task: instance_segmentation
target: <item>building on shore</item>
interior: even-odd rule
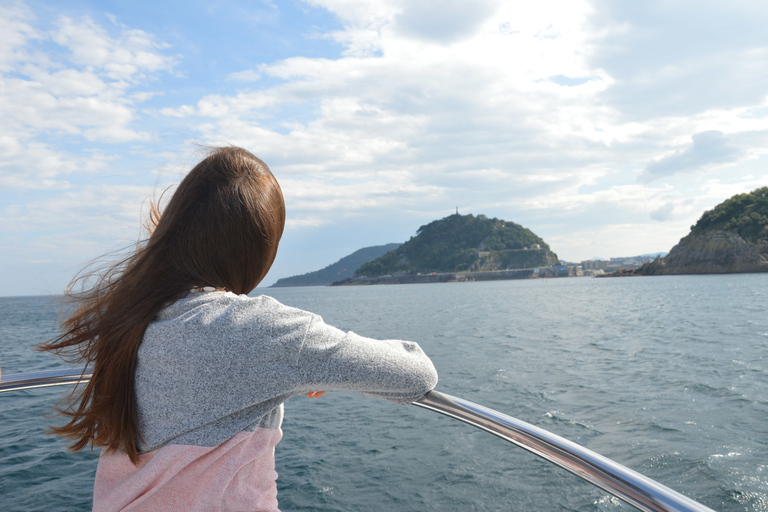
[[[639,267],[651,260],[650,258],[636,257],[621,257],[619,258],[612,258],[609,260],[587,260],[581,262],[581,266],[584,271],[593,271],[600,270],[606,273],[614,272],[619,270],[634,269]]]

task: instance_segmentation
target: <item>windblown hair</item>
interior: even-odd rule
[[[75,277],[64,298],[74,306],[74,313],[62,321],[63,334],[40,346],[40,350],[51,351],[70,362],[84,363],[94,369],[92,379],[74,390],[68,405],[58,411],[71,420],[64,425],[50,428],[52,432],[72,441],[70,449],[79,450],[89,445],[124,451],[135,465],[139,460],[138,443],[140,435],[133,391],[133,377],[138,349],[145,330],[157,313],[195,288],[212,287],[246,295],[264,278],[273,263],[285,223],[285,208],[281,189],[266,164],[247,151],[237,147],[226,147],[214,150],[183,179],[161,215],[153,204],[150,214],[150,236],[140,243],[134,254],[97,276],[95,285],[78,294],[72,290],[82,277]]]

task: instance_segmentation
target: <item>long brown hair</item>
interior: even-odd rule
[[[151,234],[132,255],[97,276],[95,285],[79,293],[71,290],[80,278],[75,278],[65,297],[75,308],[73,314],[62,321],[63,334],[38,348],[59,354],[66,361],[84,363],[94,368],[91,381],[75,389],[68,405],[59,411],[71,420],[63,426],[52,427],[51,431],[72,441],[71,450],[81,450],[89,444],[125,452],[134,464],[139,462],[138,444],[140,434],[133,393],[133,377],[138,349],[147,326],[158,312],[194,288],[208,286],[246,295],[264,278],[274,260],[285,222],[285,208],[281,189],[266,164],[247,151],[237,147],[226,147],[214,150],[183,179],[161,216],[153,205],[150,216]]]

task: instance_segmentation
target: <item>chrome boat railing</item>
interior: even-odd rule
[[[59,370],[48,370],[25,373],[14,374],[0,377],[0,392],[3,392],[52,386],[63,385],[70,385],[89,381],[92,375],[92,371],[90,368],[81,369]]]
[[[437,412],[459,420],[498,436],[576,475],[640,510],[650,512],[715,512],[710,509],[659,483],[588,449],[545,430],[494,410],[461,398],[433,391],[413,405]],[[70,384],[87,381],[93,376],[90,369],[73,369],[69,370],[52,370],[10,375],[0,378],[0,392]]]
[[[546,430],[470,401],[435,391],[431,391],[414,405],[435,411],[459,420],[498,436],[576,475],[640,510],[650,512],[715,512],[709,508],[649,478],[582,446],[554,434]]]

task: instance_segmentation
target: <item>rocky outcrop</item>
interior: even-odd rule
[[[747,242],[739,235],[730,231],[712,230],[700,234],[692,233],[680,240],[665,258],[659,258],[642,266],[634,272],[638,275],[712,274],[768,272],[768,241],[760,240],[756,243]]]

